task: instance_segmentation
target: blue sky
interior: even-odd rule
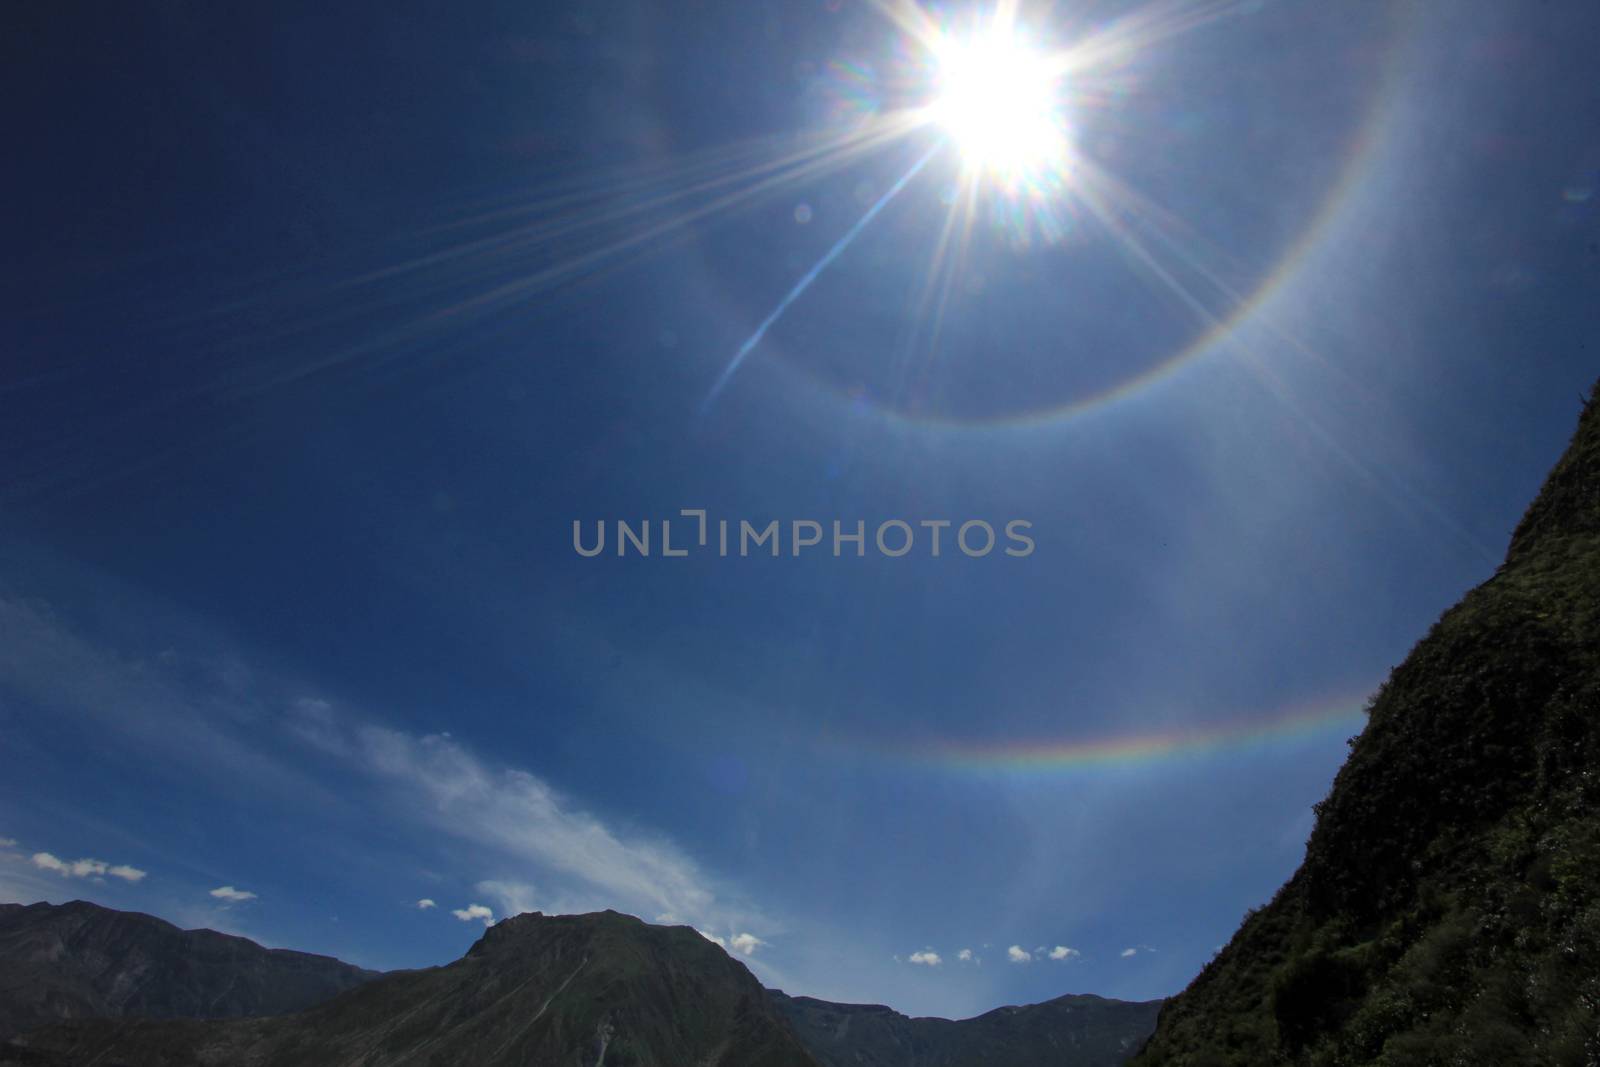
[[[1494,570],[1514,522],[1563,446],[1594,373],[1600,263],[1600,97],[1584,46],[1600,28],[1589,5],[1022,5],[1040,48],[1110,41],[1058,94],[1074,162],[1014,196],[988,175],[968,200],[962,153],[926,124],[849,154],[828,148],[926,102],[928,57],[880,10],[843,3],[289,5],[262,12],[59,4],[19,17],[3,63],[9,128],[0,447],[0,897],[86,899],[388,968],[446,962],[482,931],[482,911],[617,909],[701,928],[785,990],[956,1017],[1076,991],[1139,999],[1174,993],[1290,873],[1367,696],[1444,608]],[[868,552],[670,558],[577,554],[573,522],[672,520],[675,544],[692,531],[685,507],[730,520],[867,524]],[[1029,521],[1029,556],[875,552],[870,531],[891,520]],[[882,207],[728,375],[730,360],[799,281],[878,203]],[[968,231],[960,255],[935,253],[950,217]]]

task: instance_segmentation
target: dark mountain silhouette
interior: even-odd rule
[[[519,915],[492,926],[461,960],[445,966],[385,975],[297,1015],[220,1022],[113,1020],[59,1024],[29,1033],[0,1050],[0,1064],[64,1065],[92,1062],[103,1067],[307,1067],[471,1064],[476,1067],[818,1067],[746,967],[689,927],[656,926],[610,911],[578,916]]]
[[[35,1026],[66,1019],[125,1016],[218,1018],[276,1014],[300,1010],[376,977],[376,973],[325,956],[265,948],[252,941],[207,930],[186,931],[150,915],[112,910],[81,901],[64,904],[0,904],[0,1040]]]
[[[274,950],[210,931],[182,931],[158,919],[77,902],[69,905],[0,905],[0,991],[14,1031],[69,1020],[0,1048],[0,1065],[286,1064],[385,1064],[720,1065],[749,1067],[962,1067],[969,1064],[1092,1067],[1122,1063],[1152,1029],[1159,1002],[1133,1003],[1073,995],[1026,1007],[1006,1007],[965,1021],[907,1017],[882,1006],[836,1004],[762,989],[742,965],[688,927],[656,927],[617,913],[555,917],[530,914],[497,924],[457,963],[424,971],[392,973],[356,992],[289,1017],[208,1024],[203,1020],[293,1012],[381,976],[329,958]]]
[[[1088,995],[1070,995],[1026,1007],[1003,1007],[971,1019],[956,1021],[939,1018],[910,1018],[884,1006],[838,1004],[807,997],[790,997],[772,990],[773,999],[822,1067],[977,1067],[982,1064],[1015,1067],[1111,1067],[1125,1062],[1153,1029],[1161,1001],[1125,1002]]]
[[[1440,619],[1370,701],[1370,718],[1319,811],[1302,867],[1266,907],[1250,914],[1232,940],[1181,995],[1168,1003],[1138,1063],[1146,1065],[1309,1064],[1600,1065],[1600,388],[1597,384],[1570,445],[1513,535],[1505,564]]]

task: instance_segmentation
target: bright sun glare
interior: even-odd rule
[[[930,116],[952,136],[969,167],[1008,180],[1018,180],[1060,162],[1067,148],[1065,123],[1060,108],[1060,73],[1049,57],[1031,45],[1013,25],[998,21],[963,36],[944,36],[933,51],[938,65],[938,91]]]

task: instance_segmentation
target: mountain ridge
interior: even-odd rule
[[[1106,1067],[1126,1061],[1153,1027],[1161,1001],[1129,1002],[1087,994],[1069,994],[1032,1005],[1002,1006],[969,1019],[951,1020],[934,1017],[909,1017],[881,1004],[841,1004],[768,990],[822,1067],[976,1067],[980,1064],[1057,1064],[1068,1054],[1074,1067]]]
[[[325,1067],[469,1063],[489,1067],[534,1063],[565,1067],[818,1067],[768,1001],[765,991],[745,967],[690,927],[659,927],[613,911],[581,916],[546,916],[534,911],[497,922],[459,959],[446,965],[384,975],[293,1015],[235,1020],[95,1020],[46,1026],[0,1047],[0,1064],[66,1064],[89,1060],[119,1067]]]
[[[379,975],[375,972],[324,955],[264,947],[249,939],[208,930],[184,930],[156,916],[107,908],[79,899],[59,906],[46,903],[0,905],[0,1040],[53,1020],[130,1015],[168,1018],[201,1016],[216,1018],[277,1014],[303,1009]]]
[[[687,1063],[756,1065],[776,1067],[952,1067],[1001,1062],[1017,1067],[1060,1063],[1064,1053],[1076,1067],[1120,1064],[1152,1028],[1159,1002],[1127,1002],[1078,993],[1033,1005],[1004,1006],[970,1019],[910,1018],[884,1005],[840,1004],[761,988],[745,966],[689,926],[659,927],[615,911],[573,916],[519,915],[494,924],[454,964],[372,976],[358,988],[289,1016],[229,1020],[113,1018],[65,1020],[0,1045],[0,1064],[51,1067],[93,1059],[107,1067],[312,1064],[452,1062],[519,1062],[523,1053],[540,1056],[537,1062],[581,1067]],[[155,918],[75,901],[73,905],[0,905],[0,924],[8,914],[95,913],[102,920],[173,926]],[[499,1026],[493,1015],[509,999],[524,1032],[547,1017],[560,1022],[538,1047],[521,1048],[519,1035]],[[696,989],[709,975],[722,981],[720,994],[707,998]],[[704,1041],[674,1044],[679,1031],[697,1029]],[[705,1009],[721,995],[722,1010]]]

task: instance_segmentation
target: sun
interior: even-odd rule
[[[1062,72],[1050,56],[1032,44],[1012,22],[996,19],[965,34],[942,34],[932,49],[937,66],[936,94],[928,116],[948,133],[959,149],[968,168],[1009,182],[1023,180],[1062,163],[1068,147],[1068,130],[1062,107]]]

